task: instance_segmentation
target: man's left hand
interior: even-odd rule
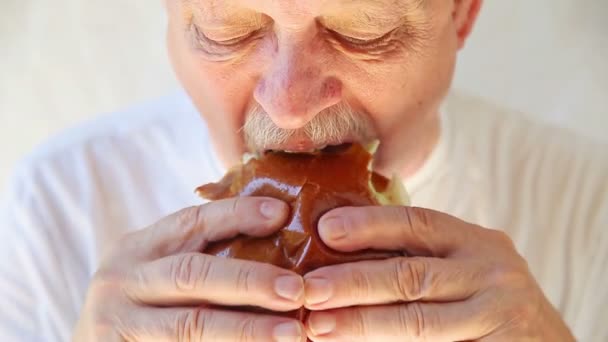
[[[574,339],[559,314],[548,301],[530,272],[526,262],[517,252],[512,241],[505,233],[470,224],[448,215],[425,209],[406,207],[373,207],[353,208],[347,207],[334,210],[325,215],[319,223],[319,232],[324,242],[331,248],[346,252],[366,249],[399,250],[410,256],[373,261],[367,261],[324,267],[309,273],[305,276],[306,307],[312,311],[307,324],[307,333],[312,341],[520,341],[524,340],[569,341]]]

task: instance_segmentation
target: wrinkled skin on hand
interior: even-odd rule
[[[238,196],[265,196],[277,198],[289,204],[291,211],[286,226],[273,235],[262,238],[239,236],[233,239],[210,244],[205,250],[206,254],[271,263],[303,275],[319,267],[363,260],[381,259],[403,255],[397,252],[370,250],[348,253],[338,252],[327,247],[320,238],[317,229],[317,223],[322,215],[335,208],[347,206],[365,206],[381,204],[376,192],[381,193],[388,190],[390,181],[381,175],[368,170],[372,156],[361,144],[352,144],[327,149],[309,154],[294,154],[283,152],[266,152],[261,157],[252,159],[244,164],[230,170],[220,182],[204,185],[196,190],[201,197],[211,200],[216,200]],[[285,314],[304,321],[308,311],[302,308]],[[249,308],[254,311],[264,311],[254,308]]]

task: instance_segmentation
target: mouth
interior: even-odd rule
[[[315,144],[310,141],[304,141],[290,142],[276,146],[271,146],[264,149],[264,153],[269,152],[297,153],[307,153],[330,152],[334,152],[342,150],[356,142],[353,140],[343,140],[337,141],[328,142],[321,144]]]
[[[346,150],[354,144],[361,143],[366,150],[371,154],[374,155],[378,149],[380,143],[379,139],[375,139],[364,142],[361,142],[354,140],[345,140],[333,142],[325,144],[320,144],[316,145],[309,141],[308,144],[283,144],[258,150],[255,152],[247,152],[242,155],[242,163],[245,164],[253,159],[257,159],[268,153],[278,153],[301,154],[333,153],[339,153]]]

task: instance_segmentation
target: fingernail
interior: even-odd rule
[[[338,240],[346,237],[347,233],[345,228],[344,219],[337,217],[332,217],[322,221],[321,228],[325,233],[325,237],[332,240]]]
[[[295,322],[285,322],[287,323],[282,323],[276,326],[273,331],[273,337],[276,342],[294,342],[298,341],[298,342],[302,340],[302,332],[301,328],[299,324]]]
[[[296,301],[301,297],[304,290],[304,286],[302,277],[287,275],[289,276],[281,276],[275,279],[275,291],[277,295],[281,297],[289,300]]]
[[[331,283],[327,279],[321,278],[310,278],[305,280],[305,300],[307,304],[312,305],[320,304],[327,301],[333,293],[333,289]]]
[[[320,335],[324,335],[330,333],[335,329],[336,325],[336,320],[333,314],[321,312],[314,312],[310,314],[308,323],[311,331],[316,336]]]
[[[261,204],[260,208],[260,212],[265,218],[270,219],[274,219],[281,215],[283,211],[284,207],[284,203],[277,201],[266,201]]]

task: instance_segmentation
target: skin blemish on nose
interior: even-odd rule
[[[319,72],[318,70],[314,69],[311,67],[304,69],[304,71],[302,77],[307,80],[313,79],[316,76],[318,76]]]

